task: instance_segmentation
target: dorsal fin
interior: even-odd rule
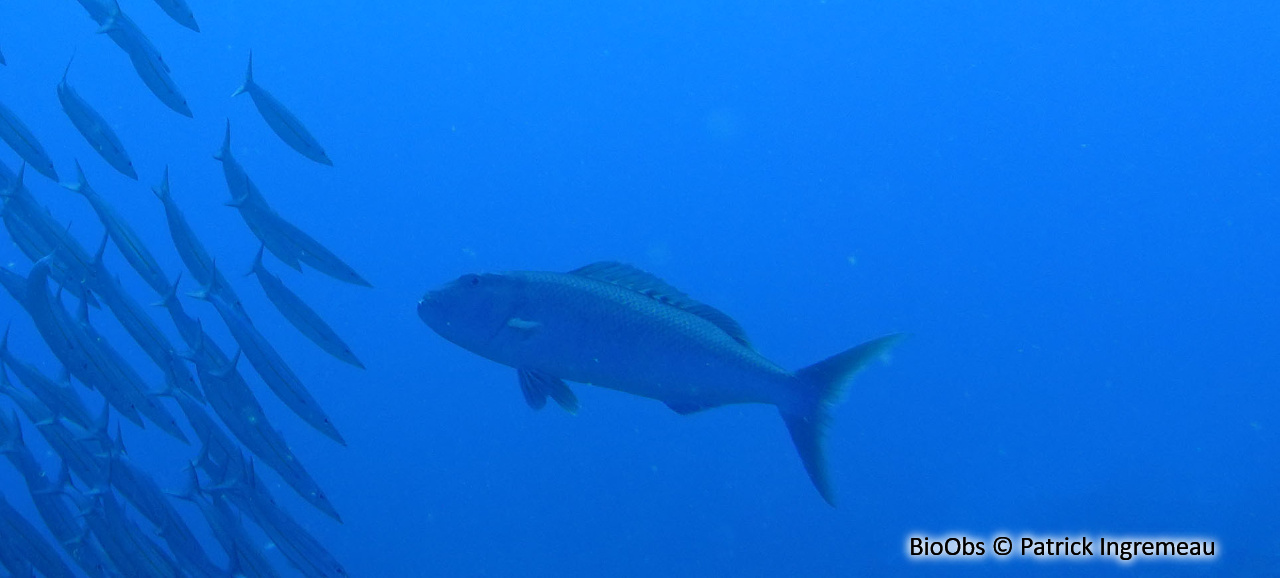
[[[571,274],[617,285],[647,296],[665,304],[681,309],[698,316],[715,325],[739,343],[750,349],[751,345],[742,327],[728,315],[710,306],[695,300],[654,275],[627,264],[607,261],[595,263],[570,271]]]

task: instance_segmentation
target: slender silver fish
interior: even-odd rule
[[[102,545],[108,556],[122,575],[133,577],[174,577],[184,575],[181,567],[150,538],[124,510],[104,481],[99,482],[89,493],[91,498],[69,488],[63,488],[66,494],[80,510],[83,519]]]
[[[200,30],[193,13],[191,9],[184,0],[155,0],[165,13],[169,15],[175,22],[194,31],[199,32]]]
[[[250,272],[255,275],[268,298],[288,321],[306,337],[326,352],[338,359],[362,369],[364,366],[346,344],[320,316],[276,276],[266,269],[262,262],[265,246],[258,251]]]
[[[334,253],[297,227],[272,211],[265,216],[266,227],[287,239],[300,250],[298,257],[300,261],[318,271],[338,280],[365,287],[372,287],[372,285]]]
[[[215,281],[214,275],[222,275],[214,265],[214,261],[185,218],[184,214],[173,199],[170,190],[169,170],[166,166],[161,183],[152,188],[154,194],[163,204],[170,235],[181,259],[200,286],[216,285],[225,291],[228,301],[239,304],[240,300],[226,281],[220,278]]]
[[[305,576],[323,578],[342,578],[350,576],[341,563],[311,534],[286,511],[279,507],[265,486],[254,473],[253,462],[237,464],[233,462],[224,465],[219,469],[207,464],[200,465],[212,478],[213,486],[228,489],[224,494],[242,513],[247,514],[272,542],[286,559]]]
[[[69,469],[63,461],[58,480],[50,480],[45,471],[29,448],[23,443],[20,424],[15,421],[11,426],[0,415],[0,439],[6,439],[4,446],[6,456],[23,475],[32,501],[50,533],[82,570],[89,576],[101,576],[105,566],[106,555],[92,538],[84,535],[77,516],[68,506],[62,497],[61,490],[69,478]]]
[[[187,314],[177,296],[177,283],[163,302],[180,334],[191,350],[189,357],[195,365],[207,392],[209,404],[231,431],[247,448],[280,474],[281,478],[305,500],[341,523],[341,517],[322,490],[292,452],[279,431],[274,428],[233,362],[205,333],[200,322]],[[169,391],[169,395],[177,400],[203,443],[202,451],[213,454],[214,459],[225,464],[240,451],[192,400],[180,392]]]
[[[133,298],[106,269],[102,259],[105,243],[100,246],[84,280],[107,304],[120,322],[169,380],[198,399],[202,399],[194,377],[184,364],[178,360],[168,339],[151,318]],[[111,238],[125,258],[152,288],[161,296],[169,291],[170,285],[159,265],[134,231],[115,211],[113,207],[90,186],[78,162],[76,162],[79,183],[66,187],[85,196],[98,215],[107,232],[107,237]]]
[[[25,162],[16,175],[0,162],[0,194],[3,198],[2,220],[21,250],[33,262],[51,254],[55,255],[56,260],[50,273],[59,284],[78,298],[87,299],[91,306],[98,307],[97,301],[83,283],[88,274],[89,255],[80,244],[23,185]]]
[[[213,305],[257,373],[282,402],[313,428],[341,444],[347,444],[323,409],[277,351],[256,328],[244,310],[226,302],[216,288],[205,288],[192,295]]]
[[[78,182],[71,184],[65,184],[64,187],[83,196],[90,204],[102,223],[108,235],[126,260],[158,295],[162,295],[170,289],[170,283],[158,262],[126,220],[119,215],[111,204],[91,187],[77,159],[75,163]]]
[[[48,542],[34,525],[23,516],[0,493],[0,536],[27,559],[46,578],[70,578],[74,576],[55,549]]]
[[[166,543],[173,554],[184,567],[195,576],[216,576],[222,574],[209,559],[183,518],[151,475],[128,458],[119,428],[113,441],[107,434],[107,415],[105,412],[95,432],[82,433],[79,437],[99,442],[99,455],[110,461],[108,467],[110,484],[159,530],[158,534]]]
[[[228,122],[224,143],[214,157],[222,162],[225,176],[232,199],[225,204],[237,209],[250,229],[272,254],[291,267],[301,271],[299,262],[307,264],[318,271],[341,281],[367,287],[373,286],[341,259],[309,235],[279,215],[270,205],[232,154],[230,146],[230,127]]]
[[[13,370],[18,379],[58,417],[64,418],[84,428],[92,427],[93,419],[83,401],[68,383],[59,383],[47,377],[34,366],[13,355],[8,348],[9,329],[5,328],[4,336],[0,338],[0,361]]]
[[[179,359],[173,346],[166,335],[138,302],[129,293],[125,291],[116,278],[108,278],[105,274],[99,276],[105,280],[94,282],[94,287],[121,325],[162,372],[166,382],[186,392],[198,400],[203,400],[203,396],[199,390],[194,377],[184,363]],[[94,268],[100,271],[104,269],[100,265]]]
[[[279,431],[275,429],[237,369],[240,351],[230,360],[210,341],[204,340],[195,348],[192,357],[211,406],[234,436],[242,442],[247,449],[280,474],[281,478],[306,501],[341,523],[342,517],[290,448]],[[206,337],[201,329],[201,340]]]
[[[214,154],[214,158],[221,162],[231,198],[227,204],[238,209],[253,234],[280,260],[296,270],[301,271],[301,266],[298,258],[302,250],[287,239],[265,227],[258,217],[263,211],[253,210],[260,206],[270,210],[260,192],[232,153],[230,123],[228,119],[226,126],[224,141],[220,149]],[[249,207],[248,212],[242,207]]]
[[[169,171],[166,165],[161,183],[152,188],[153,193],[161,201],[164,208],[170,234],[180,257],[198,283],[206,285],[212,282],[214,269],[213,259],[198,238],[180,209],[171,197]]]
[[[0,101],[0,137],[28,164],[43,175],[55,181],[60,180],[50,157],[31,131],[12,110]]]
[[[107,34],[121,48],[130,55],[137,54],[154,61],[159,69],[166,73],[171,71],[158,49],[135,22],[122,11],[117,0],[104,0],[97,9],[89,10],[91,15],[100,26],[97,32],[101,34]]]
[[[98,345],[67,312],[58,298],[48,293],[47,282],[51,257],[45,257],[36,262],[27,278],[5,269],[0,276],[4,286],[28,312],[34,324],[55,357],[83,384],[98,391],[125,417],[143,428],[141,416],[126,388],[126,380],[119,378],[119,371]]]
[[[238,447],[220,428],[196,400],[184,392],[172,387],[167,387],[156,395],[170,397],[176,401],[187,418],[192,430],[196,433],[202,444],[201,452],[212,451],[221,456],[225,456],[238,451]]]
[[[0,415],[0,455],[4,455],[23,477],[29,481],[34,477],[43,475],[43,468],[25,445],[20,422],[15,419],[12,424],[3,419],[3,415]],[[31,395],[16,390],[9,378],[6,364],[0,364],[0,393],[11,398],[21,407],[26,403],[38,408],[40,402]],[[39,408],[37,414],[52,416],[52,412],[46,412]],[[49,417],[47,421],[51,423],[57,418]]]
[[[828,503],[835,504],[823,454],[823,434],[832,404],[850,377],[903,337],[897,334],[875,339],[796,372],[786,371],[752,349],[741,327],[724,313],[694,300],[653,275],[620,263],[595,263],[570,272],[519,272],[464,276],[438,290],[427,292],[418,305],[419,317],[442,337],[476,354],[517,369],[521,387],[530,406],[540,407],[548,395],[573,408],[560,398],[571,396],[562,380],[591,384],[661,401],[681,415],[731,404],[766,403],[777,406],[814,486]]]
[[[188,468],[188,484],[183,492],[170,494],[194,504],[201,510],[214,536],[232,562],[232,575],[241,574],[249,578],[273,578],[279,576],[255,541],[248,535],[240,519],[216,492],[208,492],[200,485],[196,464],[192,463]]]
[[[68,467],[83,479],[97,479],[105,468],[105,463],[91,449],[89,445],[78,439],[69,428],[69,423],[56,419],[53,413],[31,394],[15,388],[4,380],[0,380],[0,394],[10,397],[29,419],[34,423],[37,430],[62,461],[64,467]],[[10,431],[16,432],[16,440],[7,440],[6,445],[15,448],[22,444],[20,422],[14,411],[7,425]]]
[[[138,49],[137,43],[143,43],[141,49],[155,54],[166,72],[170,70],[159,54],[158,50],[151,42],[132,19],[122,12],[116,0],[77,0],[86,11],[94,22],[99,26],[98,33],[104,33],[123,50],[127,53]]]
[[[129,403],[163,431],[185,444],[190,443],[169,411],[155,396],[136,371],[97,331],[88,320],[88,307],[82,302],[79,311],[80,316],[79,323],[81,332],[88,337],[97,355],[106,361],[105,365],[114,376],[113,385],[119,388]],[[37,279],[37,268],[33,268],[30,279]]]
[[[289,146],[304,156],[316,162],[329,166],[333,165],[323,148],[296,116],[271,94],[256,83],[253,76],[253,57],[250,51],[245,81],[232,95],[249,94],[259,112],[272,130]]]
[[[145,84],[161,102],[176,112],[188,117],[193,116],[185,98],[170,75],[169,67],[157,49],[133,21],[122,13],[116,0],[109,0],[108,14],[101,24],[99,32],[107,34],[127,53],[136,71]]]
[[[118,136],[102,116],[69,85],[67,77],[71,64],[69,61],[57,88],[58,97],[64,111],[73,124],[95,151],[109,164],[119,172],[135,180],[138,178],[130,158]]]
[[[1,217],[14,245],[33,262],[55,251],[58,247],[34,227],[32,223],[24,219],[18,211],[10,210],[16,203],[5,202]],[[52,266],[51,276],[70,292],[80,295],[91,295],[79,280],[63,262],[59,261]]]
[[[11,544],[6,542],[0,541],[0,565],[9,571],[9,575],[24,578],[34,578],[36,575],[35,570],[31,563]]]

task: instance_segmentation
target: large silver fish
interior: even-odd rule
[[[741,327],[724,313],[692,299],[656,277],[627,265],[604,261],[566,273],[546,272],[518,272],[465,276],[423,296],[417,307],[420,318],[442,337],[470,351],[517,370],[522,391],[531,407],[541,407],[549,395],[567,409],[576,407],[576,400],[562,380],[591,384],[658,400],[682,415],[729,404],[756,403],[776,405],[787,427],[811,480],[826,502],[834,504],[823,453],[823,435],[830,407],[853,374],[888,350],[903,335],[897,334],[875,339],[792,373],[764,358],[751,347]]]

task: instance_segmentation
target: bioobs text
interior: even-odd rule
[[[950,537],[932,541],[928,536],[922,537],[911,537],[908,544],[908,554],[912,557],[935,556],[985,556],[986,548],[984,542],[979,540],[971,540],[966,536]]]

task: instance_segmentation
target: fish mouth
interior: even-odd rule
[[[417,307],[417,313],[420,319],[428,325],[432,325],[432,311],[438,296],[438,291],[428,291],[419,299]]]

